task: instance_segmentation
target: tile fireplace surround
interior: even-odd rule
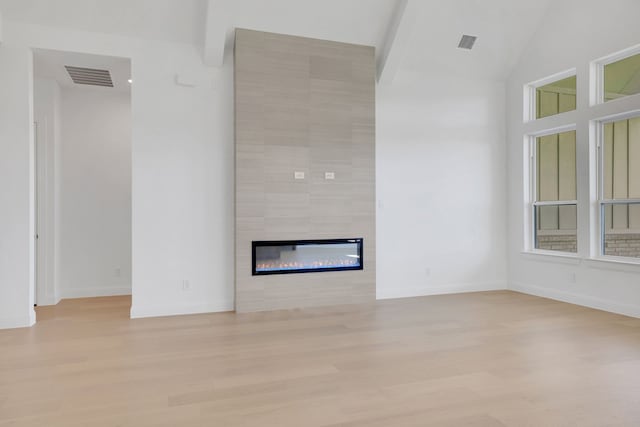
[[[375,50],[371,47],[246,30],[237,28],[235,47],[235,103],[236,271],[236,311],[244,312],[340,304],[374,302],[375,296]],[[349,238],[354,236],[362,237],[365,263],[363,270],[327,271],[310,274],[252,275],[252,241],[335,239]]]

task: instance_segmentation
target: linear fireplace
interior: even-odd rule
[[[348,239],[294,240],[284,241],[252,241],[252,275],[258,275],[301,273],[346,270],[363,270],[363,238],[358,238]]]

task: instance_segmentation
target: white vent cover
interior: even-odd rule
[[[71,66],[65,66],[65,67],[73,82],[77,84],[109,87],[113,87],[113,83],[111,78],[110,71],[106,70],[88,68]]]
[[[476,36],[464,35],[463,35],[459,43],[458,48],[460,48],[470,50],[472,49],[477,38]]]

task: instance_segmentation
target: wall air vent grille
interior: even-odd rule
[[[468,35],[463,35],[458,45],[458,48],[470,50],[472,49],[476,41],[477,37]]]
[[[113,87],[112,79],[109,70],[104,70],[71,66],[64,66],[72,80],[75,84],[90,85],[106,87]]]

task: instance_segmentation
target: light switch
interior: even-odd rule
[[[299,180],[303,180],[305,177],[305,173],[301,171],[295,171],[294,174],[294,179]]]
[[[328,180],[334,180],[335,178],[335,173],[333,172],[325,172],[325,179]]]

